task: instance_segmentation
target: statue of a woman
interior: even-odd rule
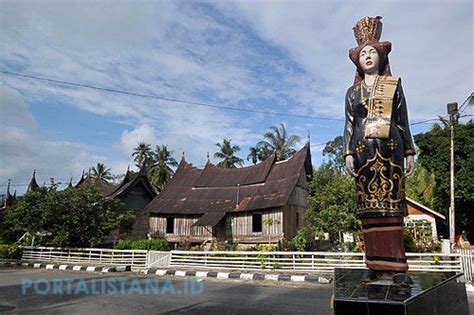
[[[349,57],[357,68],[354,84],[348,89],[345,100],[345,110],[346,120],[344,132],[344,153],[347,172],[355,178],[357,201],[357,214],[362,224],[367,270],[363,281],[370,281],[380,277],[385,279],[388,274],[396,283],[410,283],[411,279],[405,273],[408,268],[403,241],[403,232],[404,218],[407,214],[404,184],[404,177],[412,174],[415,168],[414,159],[415,152],[409,127],[406,103],[400,78],[392,76],[389,64],[388,55],[391,50],[391,42],[379,42],[382,30],[381,17],[370,18],[366,17],[359,21],[353,29],[358,45],[349,51]]]

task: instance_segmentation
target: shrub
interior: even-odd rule
[[[213,243],[211,250],[216,251],[236,251],[238,247],[238,243],[233,241],[228,241],[226,242],[221,242]]]
[[[132,241],[130,240],[120,240],[114,245],[114,249],[122,250],[127,249],[131,249],[132,247]]]
[[[167,251],[170,249],[169,243],[164,239],[153,239],[151,240],[139,240],[135,241],[129,240],[121,240],[113,247],[116,249],[127,249],[144,250]]]
[[[21,259],[23,249],[20,247],[14,244],[9,245],[5,244],[1,245],[0,246],[0,258],[13,259]]]
[[[292,240],[291,242],[293,246],[292,247],[298,251],[305,251],[306,247],[306,237],[304,232],[302,231],[304,230],[299,230],[297,234]]]
[[[270,251],[274,251],[276,250],[276,246],[271,244],[262,244],[257,247],[258,249],[258,251],[264,251],[262,252]]]

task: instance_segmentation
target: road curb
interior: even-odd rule
[[[298,275],[278,274],[274,274],[234,272],[201,271],[195,270],[162,269],[152,268],[141,270],[140,273],[148,275],[155,275],[162,276],[166,275],[170,276],[183,277],[191,276],[201,278],[228,279],[234,279],[252,281],[262,281],[285,282],[307,282],[328,284],[332,282],[332,278],[328,276],[310,275]]]
[[[0,266],[13,267],[21,266],[22,267],[30,267],[36,269],[59,270],[64,270],[92,272],[110,273],[115,272],[122,272],[131,271],[131,265],[117,266],[104,266],[86,265],[64,264],[54,264],[38,262],[12,261],[0,261]]]

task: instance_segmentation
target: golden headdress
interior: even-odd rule
[[[359,63],[359,55],[361,50],[367,45],[373,46],[378,52],[380,60],[380,65],[379,74],[384,75],[391,75],[388,59],[388,55],[391,50],[392,44],[387,41],[380,42],[380,38],[382,33],[382,29],[383,25],[381,21],[382,17],[380,15],[375,17],[365,17],[359,20],[353,28],[355,38],[357,42],[358,46],[349,50],[349,56],[353,63],[356,65],[357,69],[356,77],[354,83],[355,84],[361,81],[364,75]]]

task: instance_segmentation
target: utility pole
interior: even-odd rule
[[[449,220],[449,224],[450,242],[452,246],[455,242],[455,209],[454,186],[454,125],[458,122],[459,116],[458,109],[458,105],[457,101],[452,103],[448,103],[447,106],[448,116],[449,114],[451,144],[450,155],[450,197]]]

